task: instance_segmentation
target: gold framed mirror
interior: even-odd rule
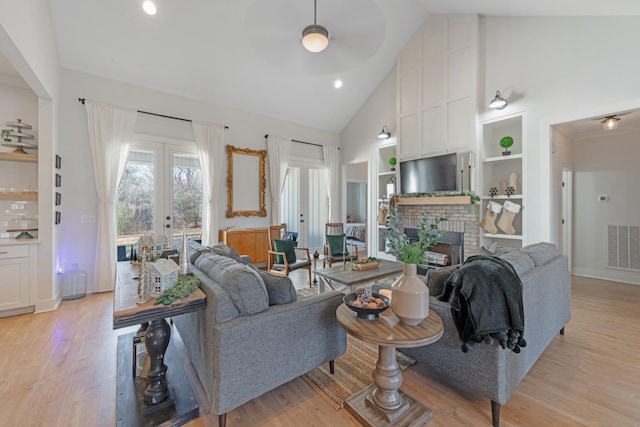
[[[253,150],[226,145],[226,149],[228,164],[227,184],[228,198],[228,204],[226,214],[227,218],[242,216],[252,216],[267,217],[265,201],[266,184],[265,167],[267,150]],[[238,172],[234,177],[234,170]]]

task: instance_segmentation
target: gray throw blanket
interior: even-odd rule
[[[510,263],[500,258],[480,255],[469,257],[459,269],[452,273],[446,281],[442,293],[437,298],[442,301],[448,301],[451,307],[452,316],[462,342],[462,352],[468,352],[469,346],[482,342],[491,344],[493,339],[497,339],[503,349],[508,348],[517,353],[527,344],[524,338],[524,312],[522,298],[522,282]]]

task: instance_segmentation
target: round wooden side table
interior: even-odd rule
[[[342,303],[336,310],[337,321],[347,333],[361,340],[378,346],[378,358],[372,374],[373,384],[345,399],[345,407],[366,426],[392,426],[421,425],[427,423],[432,418],[432,411],[398,389],[402,383],[402,374],[396,359],[396,348],[409,348],[427,345],[437,341],[443,334],[443,320],[431,309],[428,317],[415,327],[403,324],[391,310],[386,310],[378,318],[370,320],[356,318],[355,313]]]

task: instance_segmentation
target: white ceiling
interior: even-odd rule
[[[304,50],[300,42],[302,29],[313,22],[313,0],[155,0],[159,12],[151,18],[141,10],[142,0],[49,0],[61,67],[101,76],[328,130],[340,132],[393,66],[398,52],[429,14],[474,13],[487,15],[640,15],[640,0],[533,0],[317,0],[317,21],[330,30],[330,45],[323,53],[313,54]],[[11,74],[5,61],[0,58],[0,74]],[[343,79],[344,85],[340,90],[333,87],[335,78]]]

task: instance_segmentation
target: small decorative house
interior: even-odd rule
[[[144,234],[146,235],[141,235],[138,241],[138,253],[142,255],[143,253],[143,248],[147,247],[148,251],[147,253],[150,260],[154,260],[159,257],[166,250],[170,249],[170,243],[168,238],[161,234]]]
[[[158,296],[168,289],[172,288],[177,284],[179,267],[176,263],[167,259],[161,258],[152,263],[149,263],[149,271],[148,278],[150,286],[150,296]]]

